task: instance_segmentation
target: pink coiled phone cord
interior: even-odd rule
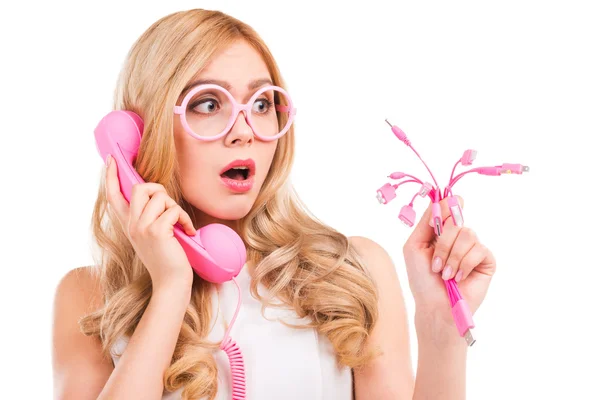
[[[231,322],[225,333],[224,337],[219,348],[227,354],[230,363],[230,367],[232,378],[232,400],[242,400],[246,399],[246,386],[244,362],[242,354],[237,344],[229,335],[231,329],[236,319],[241,306],[241,291],[239,285],[235,279],[232,279],[236,286],[238,291],[238,302],[237,307]]]

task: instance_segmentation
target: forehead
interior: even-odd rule
[[[232,94],[237,93],[245,93],[248,83],[253,80],[263,78],[269,78],[270,76],[267,66],[261,56],[257,51],[244,41],[238,41],[222,51],[216,54],[210,61],[207,66],[194,77],[194,80],[201,79],[215,79],[229,82],[232,86],[231,90]]]

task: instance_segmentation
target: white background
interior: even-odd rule
[[[0,9],[1,73],[1,165],[2,175],[0,216],[1,316],[2,398],[51,398],[52,382],[50,333],[53,293],[58,280],[70,269],[91,263],[89,223],[103,164],[95,149],[92,131],[99,119],[110,110],[115,80],[127,51],[136,38],[158,18],[175,11],[197,7],[219,9],[252,25],[272,49],[297,107],[297,153],[292,180],[305,202],[319,218],[346,234],[368,236],[383,245],[394,259],[411,316],[414,310],[400,248],[410,233],[396,218],[401,206],[409,201],[417,187],[402,186],[398,199],[385,207],[376,202],[375,192],[393,171],[406,171],[428,180],[427,173],[414,154],[391,134],[384,118],[403,128],[440,181],[446,182],[452,166],[466,148],[479,150],[475,167],[510,162],[530,165],[530,174],[494,177],[471,174],[457,185],[455,193],[464,197],[466,223],[495,254],[499,265],[488,296],[475,316],[478,343],[468,351],[468,399],[599,399],[598,291],[600,222],[596,196],[600,98],[599,15],[590,2],[399,2],[294,2],[266,1],[210,1],[85,3],[27,2]],[[411,319],[413,362],[416,366],[417,348]],[[427,203],[418,197],[415,205],[419,218]]]

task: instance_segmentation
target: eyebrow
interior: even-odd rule
[[[202,84],[215,84],[220,86],[230,91],[232,87],[231,84],[225,81],[216,79],[200,79],[190,83],[183,89],[182,94],[186,93],[193,87]],[[260,87],[266,84],[273,85],[273,82],[268,78],[263,78],[261,79],[257,79],[250,82],[247,87],[249,91]]]

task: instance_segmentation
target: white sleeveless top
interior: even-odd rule
[[[294,310],[266,307],[265,314],[269,320],[265,319],[261,313],[261,303],[250,294],[250,276],[245,264],[236,279],[241,288],[242,304],[236,320],[230,332],[231,338],[237,343],[243,356],[246,376],[246,399],[253,400],[285,399],[290,400],[353,400],[352,373],[349,367],[337,368],[333,348],[327,337],[317,333],[315,329],[297,329],[289,327],[277,321],[277,317],[293,325],[309,322],[308,318],[299,319]],[[215,342],[220,341],[225,333],[225,323],[229,324],[234,314],[238,299],[238,292],[233,282],[212,285],[212,321],[208,339]],[[217,400],[231,400],[231,379],[229,361],[225,352],[217,349],[214,354],[218,370],[218,387]],[[111,351],[115,366],[127,345],[127,338],[120,338]],[[173,393],[165,392],[162,400],[172,400],[181,399],[181,389]],[[259,284],[259,293],[265,293],[265,288]]]

